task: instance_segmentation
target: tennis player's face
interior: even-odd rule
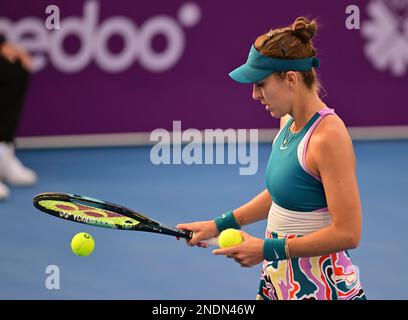
[[[290,110],[290,106],[292,105],[291,98],[292,95],[288,87],[284,81],[276,75],[272,73],[272,75],[258,82],[253,84],[253,99],[258,100],[264,105],[266,110],[275,118],[280,118],[286,115]]]

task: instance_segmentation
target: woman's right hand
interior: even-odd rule
[[[192,246],[207,247],[209,245],[200,241],[205,240],[218,236],[219,232],[215,223],[213,219],[208,221],[203,221],[190,223],[180,224],[177,225],[177,228],[185,230],[192,231],[193,235],[192,239],[186,239],[187,245]]]

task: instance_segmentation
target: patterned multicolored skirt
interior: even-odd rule
[[[352,263],[349,255],[347,251],[343,251],[337,253],[323,256],[311,257],[302,257],[279,261],[264,261],[261,274],[261,279],[256,300],[362,300],[366,300],[365,294],[359,279],[358,270]],[[297,235],[289,235],[279,234],[266,230],[266,238],[293,238]]]

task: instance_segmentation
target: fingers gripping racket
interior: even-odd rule
[[[183,238],[191,239],[193,236],[193,232],[179,229],[165,225],[135,211],[116,204],[87,197],[77,195],[61,193],[42,193],[34,197],[33,202],[35,207],[41,211],[66,220],[102,227],[114,229],[141,231],[163,234]],[[211,239],[200,241],[208,244],[218,246],[218,241],[216,237]]]

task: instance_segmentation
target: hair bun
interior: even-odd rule
[[[308,43],[312,40],[315,35],[317,31],[317,24],[316,20],[308,21],[310,20],[305,17],[298,17],[292,25],[292,30],[300,39],[303,43]]]

